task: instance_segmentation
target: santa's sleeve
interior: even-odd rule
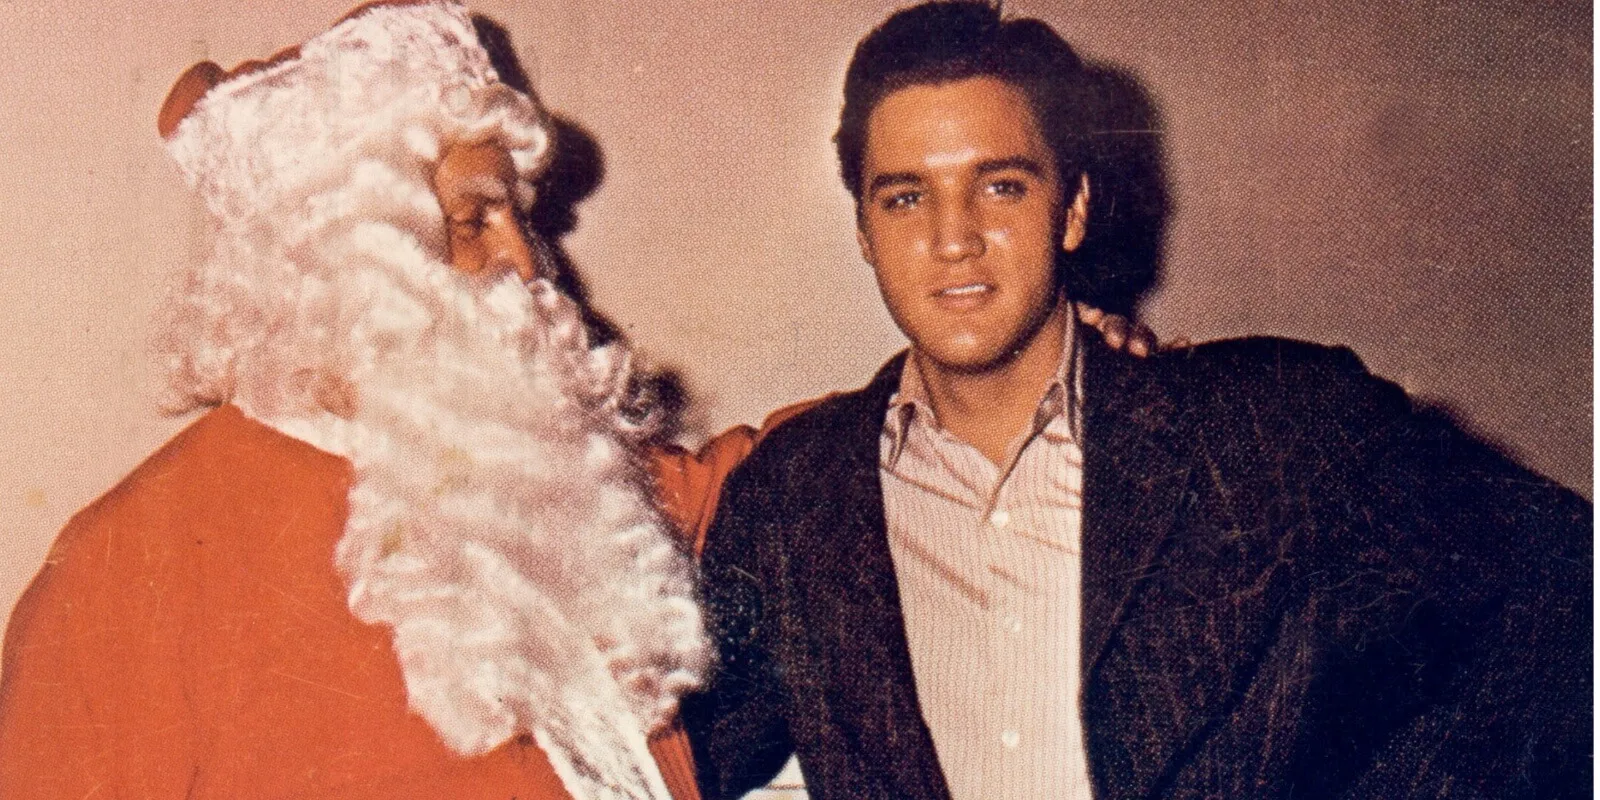
[[[60,535],[41,570],[15,608],[6,634],[0,678],[0,796],[9,799],[103,797],[183,797],[197,779],[195,714],[186,692],[184,620],[191,605],[174,587],[173,572],[185,569],[151,520],[108,499],[79,514]]]
[[[661,448],[652,455],[651,462],[658,505],[679,534],[692,546],[692,551],[697,557],[704,547],[704,537],[715,513],[722,484],[726,477],[752,450],[758,436],[757,431],[747,426],[741,425],[728,430],[709,441],[698,452],[692,453],[676,445]]]
[[[683,537],[692,544],[692,552],[698,557],[704,550],[705,538],[715,514],[724,481],[771,430],[797,415],[834,396],[831,394],[779,408],[767,416],[758,430],[746,425],[735,426],[710,440],[695,454],[675,445],[658,448],[651,456],[651,468],[655,482],[658,505]]]
[[[748,455],[756,439],[756,431],[748,426],[737,426],[714,438],[694,453],[676,445],[659,448],[652,453],[649,462],[655,485],[657,504],[673,528],[697,557],[703,548],[705,534],[714,515],[722,482],[730,471]],[[669,789],[677,800],[695,800],[699,798],[691,749],[680,721],[676,721],[652,736],[649,745]]]

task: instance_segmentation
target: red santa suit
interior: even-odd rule
[[[497,80],[463,7],[450,3],[416,3],[364,11],[252,74],[190,71],[201,87],[194,113],[162,114],[168,148],[221,224],[218,252],[190,275],[164,361],[189,406],[216,406],[68,524],[10,620],[0,675],[0,798],[539,798],[596,797],[695,797],[688,751],[679,733],[642,737],[704,660],[688,567],[672,546],[659,512],[696,535],[710,517],[721,476],[750,448],[747,429],[714,443],[703,459],[665,451],[654,462],[660,509],[652,509],[627,416],[613,402],[627,378],[625,354],[587,346],[572,303],[542,284],[537,302],[515,279],[468,292],[435,257],[443,226],[425,179],[444,142],[499,136],[518,166],[517,202],[525,202],[550,149],[540,110]],[[366,435],[337,447],[311,424],[330,395],[354,399],[347,424]]]
[[[0,798],[383,798],[567,798],[567,793],[539,747],[523,735],[481,757],[465,759],[449,751],[425,721],[411,711],[388,629],[355,620],[346,605],[346,587],[334,567],[334,548],[345,529],[351,463],[248,418],[233,406],[222,406],[199,419],[68,524],[10,619],[0,684]],[[704,532],[723,476],[748,452],[754,436],[739,428],[711,443],[698,458],[676,450],[655,461],[664,509],[691,534]],[[697,797],[688,750],[680,732],[668,731],[650,744],[669,787],[678,800]]]

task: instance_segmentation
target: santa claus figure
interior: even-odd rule
[[[174,409],[206,413],[68,525],[11,620],[0,687],[0,796],[8,798],[660,798],[693,796],[692,773],[680,736],[647,737],[670,723],[678,694],[698,684],[710,654],[694,598],[693,565],[651,493],[692,529],[709,515],[709,476],[748,449],[748,437],[726,440],[711,462],[646,456],[652,412],[631,398],[629,356],[623,344],[592,348],[575,305],[541,278],[518,225],[553,147],[550,125],[535,99],[500,82],[462,6],[435,2],[365,7],[297,49],[226,72],[207,62],[189,70],[174,88],[160,120],[169,151],[214,216],[215,248],[172,301],[159,341]]]

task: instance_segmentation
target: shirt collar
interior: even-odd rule
[[[1077,349],[1078,339],[1075,320],[1070,319],[1065,328],[1061,362],[1049,383],[1032,420],[1029,435],[1061,435],[1069,440],[1078,439],[1079,421],[1078,407],[1081,403],[1081,359]],[[897,390],[890,399],[883,430],[891,441],[886,464],[891,467],[897,462],[912,425],[925,425],[936,429],[938,424],[931,405],[925,382],[915,359],[908,356],[905,360]],[[1059,417],[1066,425],[1052,427],[1050,423]]]

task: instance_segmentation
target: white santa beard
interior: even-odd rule
[[[544,282],[524,288],[512,274],[479,286],[460,278],[397,227],[361,222],[296,250],[301,272],[297,312],[263,346],[279,355],[241,359],[236,399],[241,407],[292,434],[349,457],[356,468],[349,519],[335,559],[348,587],[350,610],[363,621],[391,626],[412,709],[425,718],[452,750],[467,757],[487,752],[520,732],[532,732],[575,797],[666,797],[665,788],[645,746],[645,729],[669,719],[680,693],[697,685],[710,655],[694,596],[692,562],[677,550],[650,498],[648,479],[619,406],[629,369],[621,346],[591,351],[575,304]],[[290,366],[320,345],[312,372],[337,368],[356,391],[356,412],[347,420],[285,408],[283,402],[308,395],[271,388],[317,381]]]

